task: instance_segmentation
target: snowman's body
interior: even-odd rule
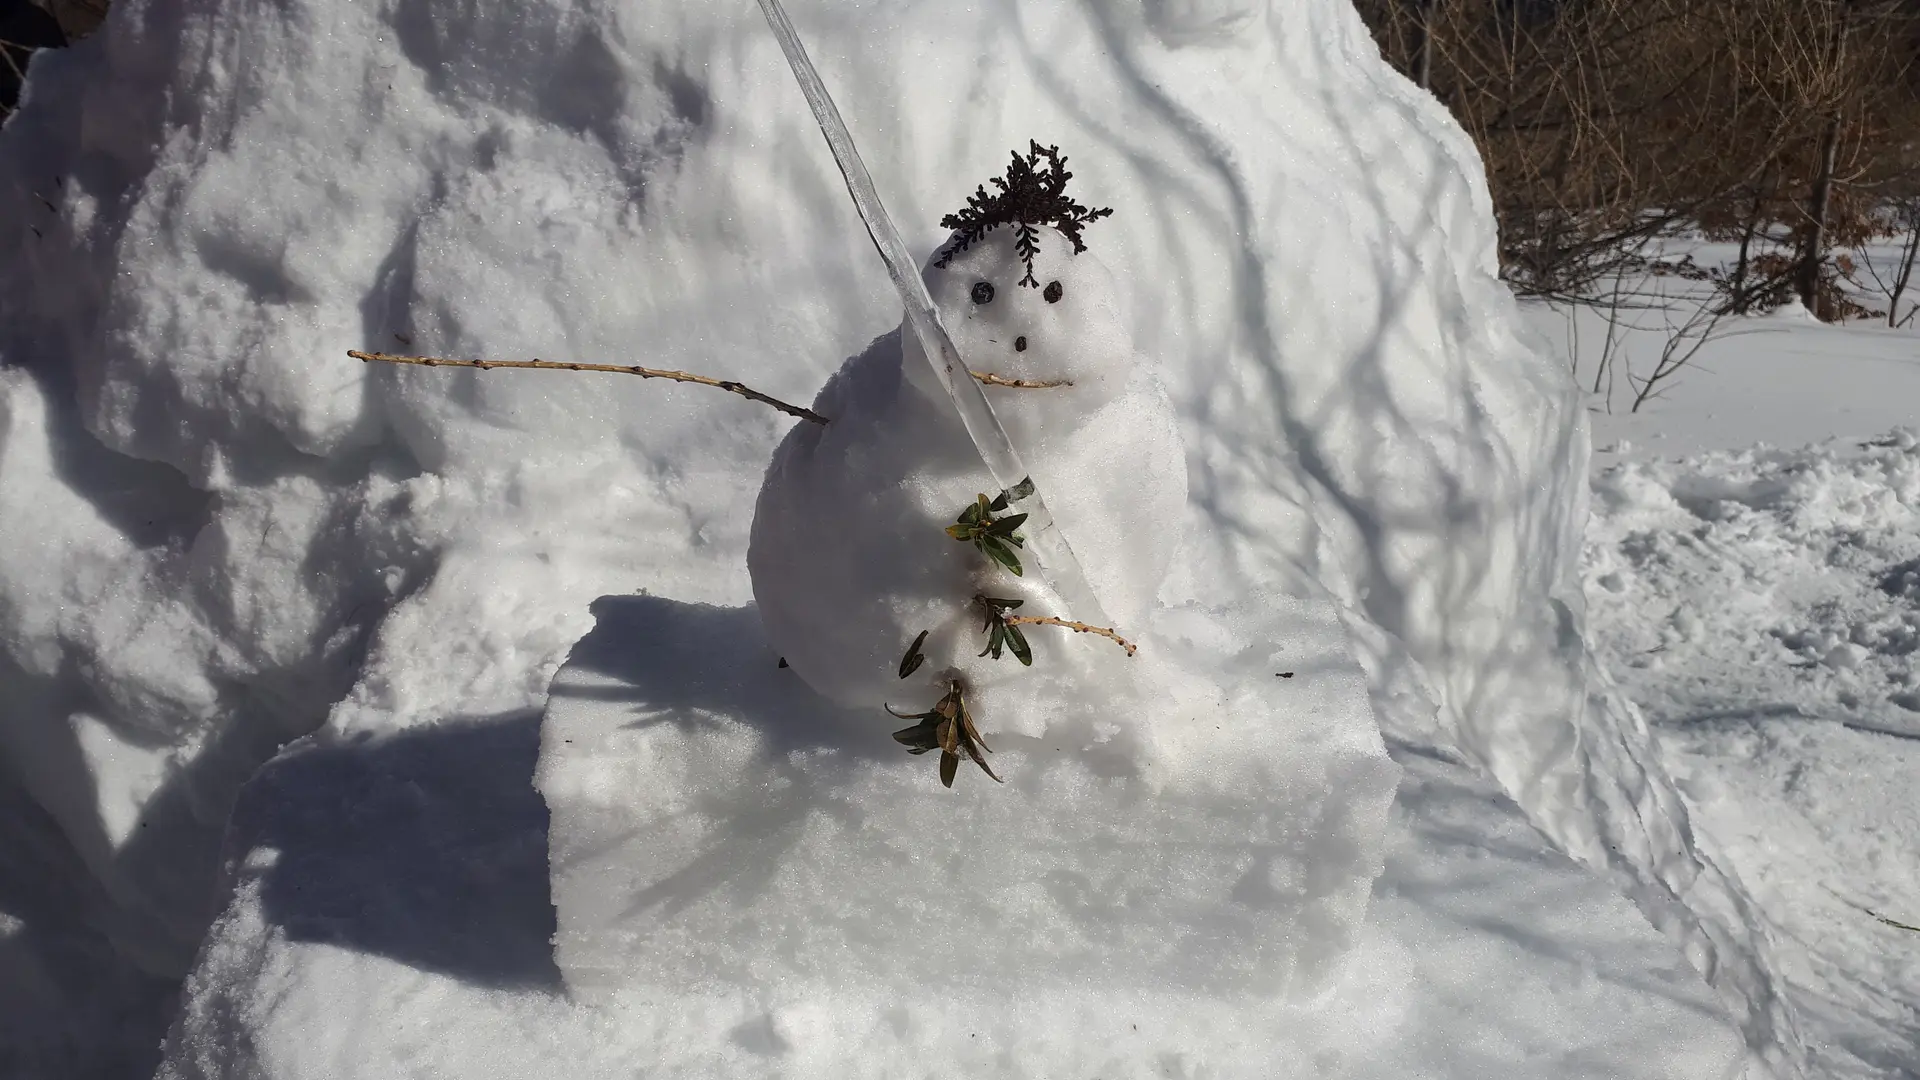
[[[978,594],[1025,599],[1020,613],[1076,618],[1029,573],[1018,578],[943,531],[978,493],[998,493],[937,377],[911,333],[896,331],[846,362],[815,400],[829,425],[797,424],[774,455],[759,498],[747,557],[755,595],[770,641],[815,691],[848,705],[929,705],[948,678],[961,677],[973,696],[1032,674],[1010,657],[984,658],[983,614],[970,601]],[[1043,228],[1031,272],[1015,251],[1015,229],[993,231],[923,275],[946,327],[968,367],[1007,380],[1069,384],[1042,389],[985,386],[985,391],[1075,552],[1107,616],[1122,634],[1139,629],[1174,558],[1187,496],[1184,454],[1171,402],[1149,365],[1136,353],[1119,312],[1111,274],[1055,230]],[[1075,651],[1113,646],[1056,628],[1029,627],[1036,669],[1068,669]],[[925,664],[904,683],[898,673],[902,656],[923,629]]]

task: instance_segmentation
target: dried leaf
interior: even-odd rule
[[[1025,666],[1031,666],[1033,662],[1032,652],[1019,626],[1002,623],[1002,627],[1006,643],[1016,658]]]
[[[916,637],[903,657],[898,672],[900,678],[905,679],[925,663],[925,658],[921,648],[929,634],[928,630],[923,630]]]
[[[939,769],[941,782],[945,788],[952,788],[959,763],[959,758],[951,752],[942,752]]]
[[[896,741],[908,747],[912,753],[923,753],[939,746],[935,733],[936,721],[924,721],[914,726],[896,731],[892,735]]]
[[[968,742],[966,747],[972,761],[991,778],[997,782],[1004,783],[1005,781],[996,774],[975,748],[975,744]]]
[[[950,719],[940,721],[935,730],[938,746],[946,753],[957,753],[960,746],[959,725]]]
[[[1005,630],[1004,624],[990,615],[987,630],[989,634],[988,643],[978,655],[983,657],[990,655],[995,659],[999,658],[1003,645]]]
[[[970,713],[963,711],[961,718],[962,734],[971,742],[990,752],[991,751],[980,734],[971,717]]]
[[[963,708],[961,719],[964,738],[963,743],[971,760],[991,778],[997,782],[1004,783],[986,762],[980,751],[992,752],[973,724],[970,714],[965,713]]]

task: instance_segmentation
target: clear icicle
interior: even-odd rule
[[[888,215],[847,128],[778,0],[757,0],[779,42],[837,162],[853,200],[901,298],[908,323],[951,398],[976,448],[997,483],[1012,496],[1026,515],[1027,550],[1041,578],[1065,604],[1072,618],[1103,625],[1108,622],[1073,552],[978,383],[971,376],[941,322],[917,265]]]

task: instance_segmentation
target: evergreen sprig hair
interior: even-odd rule
[[[1015,248],[1027,271],[1018,284],[1038,288],[1039,284],[1034,275],[1033,259],[1038,250],[1038,225],[1052,225],[1072,242],[1076,255],[1086,249],[1080,233],[1086,224],[1112,214],[1112,208],[1088,209],[1065,194],[1065,183],[1072,177],[1057,146],[1045,147],[1030,139],[1030,151],[1024,157],[1015,151],[1006,174],[990,181],[999,191],[991,195],[982,184],[960,212],[944,216],[939,224],[958,233],[933,265],[942,268],[997,226],[1010,225],[1016,229]]]

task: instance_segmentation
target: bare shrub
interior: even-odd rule
[[[1588,301],[1605,277],[1632,264],[1648,240],[1697,229],[1740,244],[1726,302],[1735,313],[1777,303],[1781,281],[1756,261],[1784,249],[1795,253],[1787,282],[1815,312],[1849,313],[1832,254],[1855,243],[1884,217],[1876,212],[1887,184],[1914,173],[1920,134],[1912,59],[1920,45],[1920,1],[1897,0],[1358,0],[1386,55],[1449,106],[1483,153],[1501,234],[1501,273],[1519,294]]]

